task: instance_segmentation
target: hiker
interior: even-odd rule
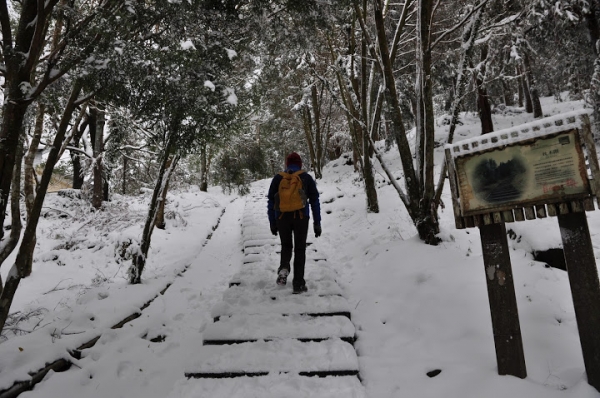
[[[317,238],[322,234],[319,196],[315,181],[306,171],[302,170],[302,159],[295,151],[286,156],[285,171],[277,174],[272,180],[268,193],[268,216],[272,234],[276,236],[278,232],[281,240],[281,254],[276,283],[281,286],[286,285],[288,276],[290,272],[290,261],[292,257],[292,249],[294,249],[294,272],[292,284],[294,294],[302,293],[307,291],[304,275],[306,255],[306,246],[310,217],[309,205],[312,210],[314,233]]]

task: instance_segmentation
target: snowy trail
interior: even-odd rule
[[[326,261],[312,245],[308,249],[306,276],[308,293],[293,296],[289,285],[282,287],[275,284],[276,270],[279,263],[279,240],[268,233],[268,223],[265,216],[264,197],[260,194],[266,187],[254,186],[252,197],[247,200],[242,226],[243,234],[244,260],[240,271],[233,276],[221,302],[212,309],[213,323],[208,325],[204,334],[204,345],[198,352],[198,358],[187,366],[186,375],[192,379],[179,381],[169,398],[215,397],[331,397],[365,397],[365,390],[357,378],[359,366],[357,356],[353,346],[355,329],[350,320],[350,309],[335,279],[336,274],[326,265]]]
[[[184,364],[193,360],[202,345],[202,331],[211,322],[210,309],[222,295],[230,278],[242,261],[240,221],[244,208],[244,199],[240,198],[228,205],[220,224],[195,260],[181,278],[177,278],[164,295],[160,296],[143,312],[142,316],[119,329],[105,331],[95,346],[82,352],[82,359],[75,362],[69,371],[62,373],[50,373],[43,382],[37,385],[33,391],[23,393],[20,397],[60,397],[64,396],[81,397],[166,397],[177,380],[184,378]]]

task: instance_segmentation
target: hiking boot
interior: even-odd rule
[[[303,286],[295,287],[293,289],[293,294],[299,294],[305,292],[307,292],[308,289],[307,289],[306,285],[301,285]]]
[[[277,285],[283,286],[286,285],[287,281],[287,278],[289,274],[289,270],[285,269],[280,269],[278,273],[278,276],[276,281]]]

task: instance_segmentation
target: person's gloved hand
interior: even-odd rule
[[[314,230],[315,236],[316,238],[320,237],[321,233],[322,233],[322,229],[320,224],[314,224]]]
[[[277,236],[278,230],[276,225],[275,224],[271,224],[270,227],[271,233],[275,236]]]

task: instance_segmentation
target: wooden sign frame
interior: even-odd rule
[[[571,112],[488,134],[447,146],[445,150],[452,196],[456,227],[460,229],[495,223],[521,221],[574,212],[595,211],[593,197],[600,197],[600,170],[587,112]],[[515,175],[513,181],[524,175],[529,175],[527,183],[517,182],[522,185],[521,197],[493,201],[477,200],[478,190],[476,178],[471,178],[478,170],[469,164],[479,165],[481,170],[486,162],[496,162],[500,164],[496,171],[503,166],[512,166],[510,162],[517,162],[529,169]],[[549,147],[548,152],[554,152],[541,157],[545,147]],[[563,184],[551,179],[564,178]],[[571,149],[569,153],[562,153],[567,146]],[[568,141],[568,145],[560,145],[561,141]],[[556,175],[560,171],[563,175]]]

